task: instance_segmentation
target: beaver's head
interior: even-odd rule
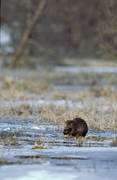
[[[63,135],[69,134],[70,134],[70,133],[72,130],[73,125],[73,121],[69,120],[67,122],[66,120],[66,125],[63,132],[65,134]]]

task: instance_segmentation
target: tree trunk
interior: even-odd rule
[[[14,54],[12,63],[11,64],[11,68],[14,68],[22,54],[24,50],[24,49],[26,46],[29,40],[31,34],[37,22],[37,21],[39,18],[46,4],[46,1],[48,0],[42,0],[39,4],[33,19],[30,25],[24,34],[24,35],[22,39],[20,44],[19,45],[18,49],[17,49],[15,54]]]

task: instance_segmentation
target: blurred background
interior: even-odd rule
[[[21,54],[27,63],[30,61],[40,62],[38,61],[54,64],[64,64],[64,59],[69,58],[75,58],[76,60],[80,59],[89,58],[116,60],[117,58],[117,22],[116,18],[117,12],[117,1],[115,0],[75,0],[49,0],[45,2],[45,6],[42,11],[30,34],[29,38],[26,45]],[[1,45],[0,56],[4,58],[3,64],[7,64],[8,58],[13,56],[17,49],[25,32],[29,29],[36,12],[38,4],[42,1],[38,0],[19,0],[21,1],[13,0],[1,0],[1,28],[0,26]],[[26,57],[30,57],[28,61]]]

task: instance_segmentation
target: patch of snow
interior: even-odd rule
[[[57,66],[59,67],[55,67],[55,72],[72,73],[70,74],[85,73],[100,73],[98,74],[103,73],[117,73],[117,67],[72,67],[74,66],[69,67],[65,66],[67,67],[61,67]]]
[[[21,165],[17,165],[15,166],[3,166],[0,168],[0,172],[1,178],[3,180],[44,180],[42,179],[51,180],[66,180],[64,179],[71,180],[79,180],[77,179],[84,180],[100,180],[115,180],[117,175],[117,171],[115,170],[101,170],[101,169],[97,171],[87,169],[79,170],[72,167],[71,168],[55,167],[50,167],[45,165],[39,166],[41,165],[29,165],[25,166]]]
[[[2,29],[0,29],[0,44],[3,45],[9,44],[11,41],[10,35],[7,33]]]

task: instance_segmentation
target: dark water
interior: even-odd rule
[[[86,140],[79,147],[77,139],[71,138],[65,138],[62,132],[64,127],[60,126],[51,124],[39,124],[36,118],[31,118],[9,117],[0,117],[0,173],[3,180],[12,178],[20,180],[29,179],[35,180],[44,178],[49,179],[65,179],[63,178],[72,179],[85,179],[87,176],[87,179],[95,178],[98,179],[104,178],[108,179],[116,179],[117,173],[117,147],[111,147],[110,144],[113,139],[115,135],[111,132],[102,132],[89,130],[87,136],[90,138]],[[39,147],[37,149],[34,142],[38,142]],[[4,173],[7,171],[7,174]]]

